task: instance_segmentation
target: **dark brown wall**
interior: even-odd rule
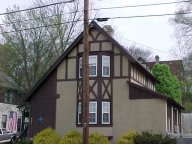
[[[0,91],[0,102],[4,102],[4,91]]]
[[[32,96],[30,100],[30,112],[31,110],[30,116],[29,133],[29,137],[32,137],[37,133],[43,129],[50,127],[55,128],[56,107],[56,70],[52,72],[52,73],[36,91]],[[41,116],[43,120],[41,124],[38,120]]]

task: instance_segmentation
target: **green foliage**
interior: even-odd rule
[[[16,143],[17,144],[33,144],[33,142],[29,140],[21,140]]]
[[[168,137],[170,136],[165,136],[162,140],[161,144],[176,144],[176,139],[174,138]]]
[[[176,76],[174,76],[171,74],[169,66],[165,64],[157,64],[153,66],[152,71],[153,75],[161,82],[158,84],[156,84],[156,91],[163,94],[168,96],[175,100],[177,102],[181,104],[182,103],[182,99],[180,87],[180,83]]]
[[[109,144],[109,141],[107,137],[101,134],[97,133],[94,133],[90,135],[89,140],[89,144]]]
[[[82,144],[82,135],[76,131],[74,130],[67,132],[62,138],[59,143],[60,144]]]
[[[182,92],[183,100],[183,105],[185,108],[185,112],[190,113],[192,112],[192,90],[191,92],[192,85],[192,81],[188,80],[189,81],[185,81],[184,85],[185,89],[186,90]]]
[[[41,132],[37,133],[37,136],[36,134],[33,140],[33,144],[58,144],[60,139],[56,132],[52,128],[48,128],[43,130]]]
[[[170,138],[169,136],[165,136],[165,138],[163,135],[159,134],[153,134],[153,133],[148,131],[144,131],[144,132],[141,133],[143,134],[137,134],[135,138],[135,144],[176,144],[176,139],[174,138]]]
[[[134,140],[136,136],[137,135],[135,131],[131,130],[127,132],[122,135],[118,141],[118,144],[135,144],[134,141]]]

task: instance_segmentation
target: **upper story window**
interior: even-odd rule
[[[92,77],[98,77],[96,76],[105,77],[110,77],[110,72],[111,74],[110,69],[111,69],[110,66],[110,56],[106,55],[99,54],[97,55],[90,55],[89,58],[89,76]],[[79,59],[79,78],[82,78],[83,72],[83,60],[81,56]],[[99,64],[100,66],[97,65]]]
[[[95,55],[91,56],[89,56],[89,76],[93,77],[96,76],[97,76],[97,56]],[[83,69],[82,71],[83,67],[82,56],[79,60],[79,77],[81,78],[83,73]]]
[[[110,56],[102,56],[102,76],[106,77],[110,77]]]
[[[92,76],[97,76],[97,56],[89,56],[89,75]]]

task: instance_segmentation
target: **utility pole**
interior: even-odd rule
[[[89,4],[89,0],[84,0],[84,38],[84,44],[83,61],[83,144],[88,144],[89,134],[89,46],[88,37],[89,33],[88,22],[89,11],[88,10]]]

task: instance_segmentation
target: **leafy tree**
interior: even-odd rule
[[[0,67],[14,82],[10,84],[16,89],[22,93],[27,93],[41,77],[53,63],[61,54],[74,39],[79,32],[82,22],[78,20],[82,17],[81,6],[79,0],[78,0],[70,4],[60,4],[49,7],[42,8],[18,13],[11,13],[5,16],[3,21],[5,25],[1,25],[0,28],[2,35],[2,39],[0,47]],[[34,6],[46,5],[44,3],[52,3],[54,0],[47,1],[37,0],[34,2]],[[7,9],[8,12],[15,11],[21,9],[15,5],[13,8]]]
[[[182,103],[182,99],[180,87],[180,83],[176,76],[174,76],[171,74],[169,66],[165,64],[155,64],[152,69],[152,72],[155,77],[161,82],[157,84],[156,85],[156,91],[163,94],[168,96],[175,100],[177,102],[181,104]]]

